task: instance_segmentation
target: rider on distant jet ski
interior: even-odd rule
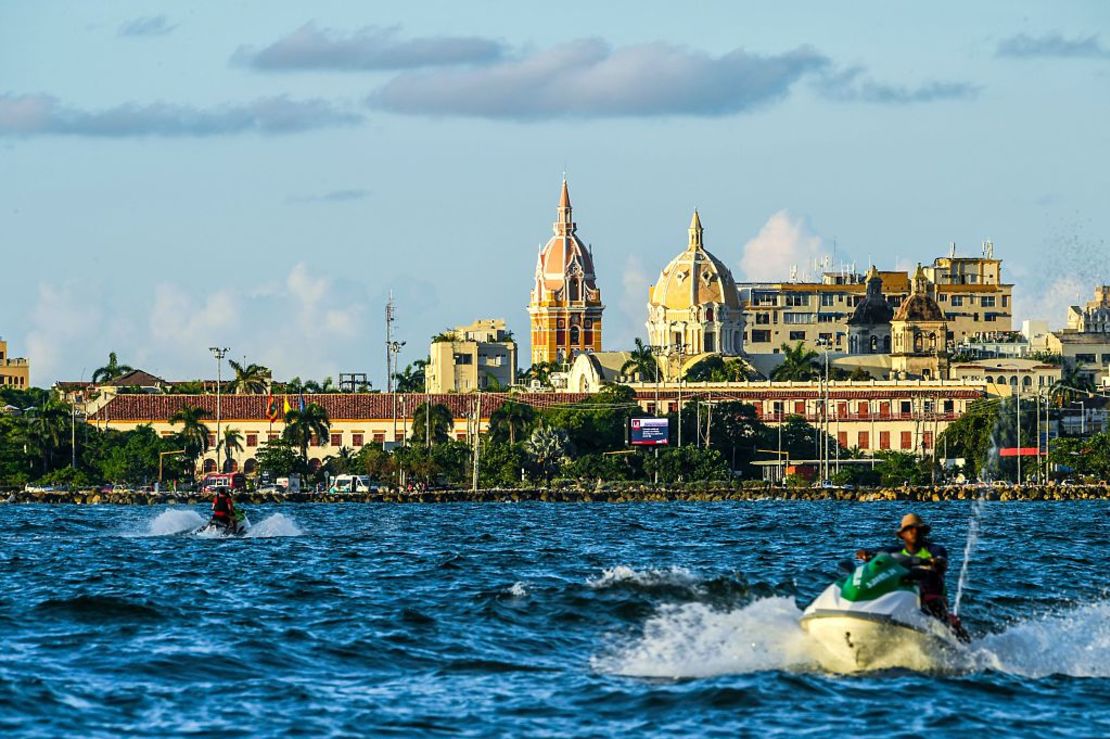
[[[921,594],[922,610],[945,623],[952,623],[956,629],[959,621],[949,614],[944,579],[948,557],[946,548],[931,541],[928,537],[931,529],[917,514],[910,513],[903,516],[900,527],[895,533],[903,543],[878,550],[859,550],[856,554],[856,559],[868,561],[880,551],[921,560],[915,563],[916,578]]]

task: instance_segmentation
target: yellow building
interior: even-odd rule
[[[647,331],[650,344],[659,355],[667,357],[674,353],[687,357],[718,353],[728,355],[740,354],[742,347],[742,314],[736,284],[729,269],[704,247],[704,233],[699,214],[695,209],[690,225],[687,247],[663,269],[656,283],[649,288]],[[662,363],[667,377],[675,365],[669,361]]]
[[[425,370],[426,390],[430,393],[452,393],[507,388],[516,382],[517,347],[506,327],[505,321],[500,319],[477,320],[472,325],[459,327],[434,338],[429,353],[429,363]]]
[[[539,252],[528,310],[531,324],[531,363],[552,362],[562,364],[570,361],[580,352],[600,351],[602,346],[602,313],[604,308],[596,281],[592,252],[577,236],[567,184],[564,178],[554,229],[554,235]]]
[[[1001,396],[1046,394],[1062,377],[1062,368],[1057,365],[1043,363],[1036,359],[1020,358],[994,358],[955,363],[950,368],[950,376],[952,380],[962,380],[970,382],[983,382],[989,394]]]
[[[6,386],[21,389],[26,389],[30,387],[29,374],[29,360],[25,358],[14,358],[9,356],[7,342],[0,338],[0,386]]]
[[[1097,384],[1110,377],[1110,285],[1096,287],[1094,300],[1088,302],[1085,307],[1070,306],[1067,313],[1067,329],[1047,334],[1047,348],[1049,352],[1059,354],[1068,365],[1076,367]]]
[[[913,280],[910,294],[901,305],[891,321],[891,377],[900,379],[911,378],[921,378],[926,379],[947,377],[948,363],[945,337],[947,333],[945,317],[933,296],[933,287],[927,278],[922,266],[918,265]]]
[[[852,270],[824,272],[819,281],[794,280],[780,283],[739,283],[739,288],[744,314],[744,349],[746,354],[779,353],[782,344],[802,342],[810,349],[817,349],[819,339],[839,352],[849,352],[849,320],[867,292],[867,283],[874,275],[859,275]],[[987,241],[980,257],[956,257],[954,251],[948,256],[937,258],[923,270],[932,287],[934,298],[944,314],[947,327],[946,344],[958,343],[979,334],[1012,331],[1012,284],[1002,283],[1001,260],[995,259],[993,245]],[[907,271],[878,271],[880,292],[892,308],[897,309],[911,292],[911,279]]]

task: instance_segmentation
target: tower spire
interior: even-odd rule
[[[564,174],[558,208],[557,209],[557,220],[554,226],[554,231],[557,236],[564,236],[574,233],[576,229],[572,215],[572,207],[566,178]]]
[[[691,221],[689,229],[689,235],[688,250],[704,249],[703,242],[703,228],[701,223],[699,213],[695,208]]]

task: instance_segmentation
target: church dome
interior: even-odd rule
[[[848,320],[848,325],[877,325],[890,323],[894,316],[894,311],[881,293],[882,280],[876,268],[872,266],[867,274],[866,285],[867,291],[865,297],[856,307],[855,311]]]
[[[929,294],[927,281],[920,263],[915,274],[911,293],[902,304],[895,315],[894,320],[908,322],[942,322],[946,320],[943,312],[933,297]]]
[[[736,309],[740,308],[736,284],[730,271],[723,263],[704,248],[702,227],[699,214],[695,210],[689,230],[689,242],[687,248],[673,259],[662,271],[656,284],[650,289],[649,302],[650,306],[676,310],[686,310],[698,305],[713,304],[724,305]]]
[[[554,234],[539,252],[536,269],[536,283],[533,293],[534,299],[543,300],[550,296],[557,300],[586,301],[595,302],[600,301],[600,293],[597,288],[595,270],[591,251],[576,234],[577,227],[573,220],[572,210],[567,183],[564,178],[558,209],[558,216],[553,228]]]

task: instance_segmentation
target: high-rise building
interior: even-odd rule
[[[704,233],[699,214],[695,209],[689,229],[688,244],[662,271],[656,283],[649,288],[647,331],[650,345],[664,356],[676,352],[687,357],[714,353],[736,355],[742,351],[742,316],[736,284],[729,269],[704,247]]]
[[[591,247],[587,247],[577,235],[567,183],[564,177],[552,238],[539,251],[528,310],[531,328],[531,360],[533,364],[544,362],[567,363],[579,352],[600,351],[602,346],[602,311],[601,293],[597,286]]]
[[[516,383],[517,346],[502,319],[483,319],[437,336],[433,339],[429,352],[429,363],[425,370],[426,392],[436,394],[505,389]]]

